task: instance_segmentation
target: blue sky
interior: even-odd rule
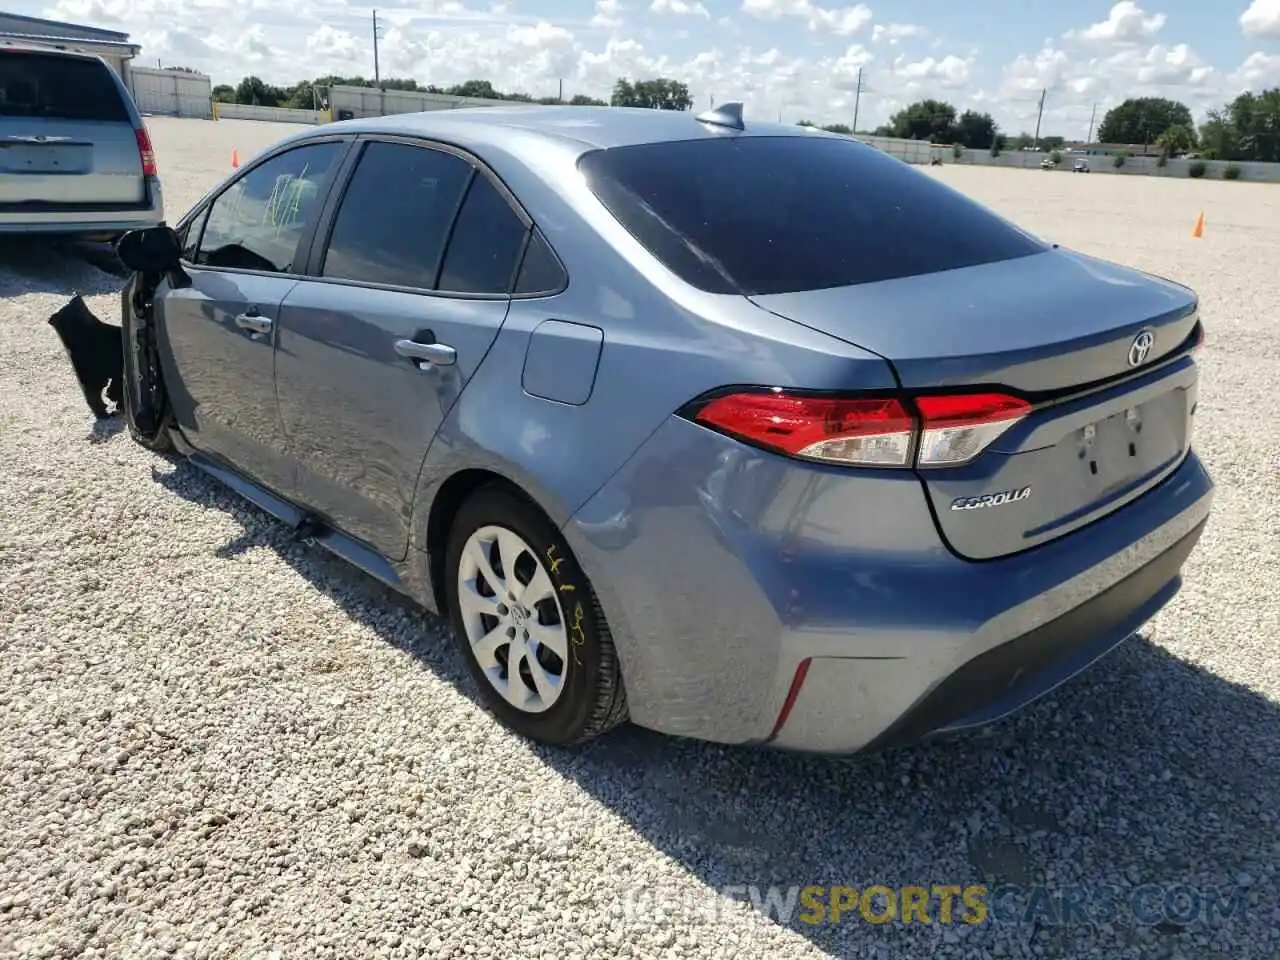
[[[969,0],[964,4],[925,0],[849,3],[839,0],[423,0],[381,8],[381,72],[444,86],[474,77],[537,95],[584,93],[605,97],[615,77],[670,76],[688,82],[697,101],[743,99],[749,112],[792,121],[852,122],[859,67],[864,72],[858,127],[871,127],[911,100],[933,97],[991,112],[1010,134],[1034,127],[1039,90],[1048,89],[1042,132],[1083,138],[1093,115],[1131,95],[1161,95],[1183,100],[1198,116],[1244,89],[1280,86],[1280,0],[1133,0],[1068,3],[1039,0]],[[9,0],[16,12],[124,29],[143,46],[142,60],[200,68],[219,82],[234,82],[249,72],[279,83],[332,72],[372,76],[371,4],[332,0],[57,0]]]

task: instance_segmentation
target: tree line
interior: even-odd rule
[[[1204,123],[1196,127],[1190,110],[1185,104],[1163,98],[1136,98],[1128,100],[1108,112],[1099,130],[1098,139],[1103,142],[1140,144],[1146,147],[1154,146],[1162,157],[1195,152],[1204,159],[1235,161],[1280,162],[1280,86],[1260,92],[1245,91],[1221,107],[1210,110]]]
[[[334,86],[349,86],[401,91],[414,91],[455,96],[549,105],[559,104],[599,106],[609,105],[686,111],[693,105],[687,85],[682,82],[662,77],[632,81],[625,77],[616,81],[609,101],[579,94],[563,100],[558,97],[537,97],[521,92],[497,91],[488,80],[472,80],[444,87],[403,78],[386,78],[376,81],[360,76],[348,77],[329,75],[284,86],[268,84],[257,76],[246,76],[236,85],[220,84],[212,88],[213,99],[218,102],[300,109],[324,109],[328,107],[328,90]]]
[[[1096,143],[1132,145],[1165,158],[1195,153],[1206,160],[1280,162],[1280,87],[1259,92],[1243,92],[1222,107],[1209,111],[1205,122],[1197,126],[1187,104],[1161,97],[1130,98],[1107,111],[1096,132]],[[1049,151],[1062,149],[1066,138],[1054,135],[1036,137],[1026,132],[1010,137],[1000,131],[990,114],[967,110],[960,114],[950,103],[929,99],[910,104],[893,115],[888,123],[873,130],[873,135],[929,141],[938,144],[954,144],[973,149],[989,149],[994,153],[1009,148],[1017,150],[1036,144]],[[849,128],[836,124],[826,128],[848,133]]]

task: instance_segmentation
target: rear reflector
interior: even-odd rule
[[[777,717],[769,738],[771,740],[777,737],[785,724],[797,700],[807,676],[811,663],[811,658],[805,658],[798,666],[781,709]]]
[[[697,422],[744,441],[788,456],[848,465],[886,467],[932,467],[955,466],[973,460],[997,438],[1031,411],[1028,401],[996,393],[916,397],[909,401],[893,397],[832,397],[790,392],[777,387],[739,390],[691,406],[683,413]]]
[[[138,149],[144,176],[156,176],[158,172],[155,156],[148,134],[144,127],[135,131]]]

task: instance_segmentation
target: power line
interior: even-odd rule
[[[860,66],[858,70],[857,77],[855,95],[855,104],[852,128],[856,135],[858,128],[858,120],[861,96],[863,87],[862,82],[864,68]]]
[[[1035,148],[1039,150],[1041,121],[1043,114],[1045,99],[1047,93],[1047,89],[1042,89],[1039,104],[1035,134]]]
[[[375,8],[372,13],[373,47],[375,75],[375,86],[381,91],[378,41],[379,37],[378,15]]]

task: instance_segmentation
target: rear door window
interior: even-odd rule
[[[618,147],[585,154],[578,163],[595,195],[650,253],[689,284],[710,292],[767,295],[851,285],[925,274],[1030,255],[1045,249],[1043,244],[996,214],[910,165],[850,138],[802,136],[706,138]]]
[[[527,229],[508,202],[487,177],[478,173],[471,184],[451,234],[437,287],[442,292],[497,295],[509,294]]]
[[[287,273],[298,271],[297,258],[299,243],[318,212],[330,176],[347,145],[343,142],[324,142],[300,146],[278,155],[245,173],[212,202],[195,261],[198,265]]]
[[[130,122],[130,116],[108,66],[97,60],[0,49],[0,118],[10,117],[89,121]]]
[[[367,144],[343,196],[323,260],[322,275],[331,278],[420,289],[433,289],[448,236],[474,167],[454,154],[409,144],[374,141]]]

